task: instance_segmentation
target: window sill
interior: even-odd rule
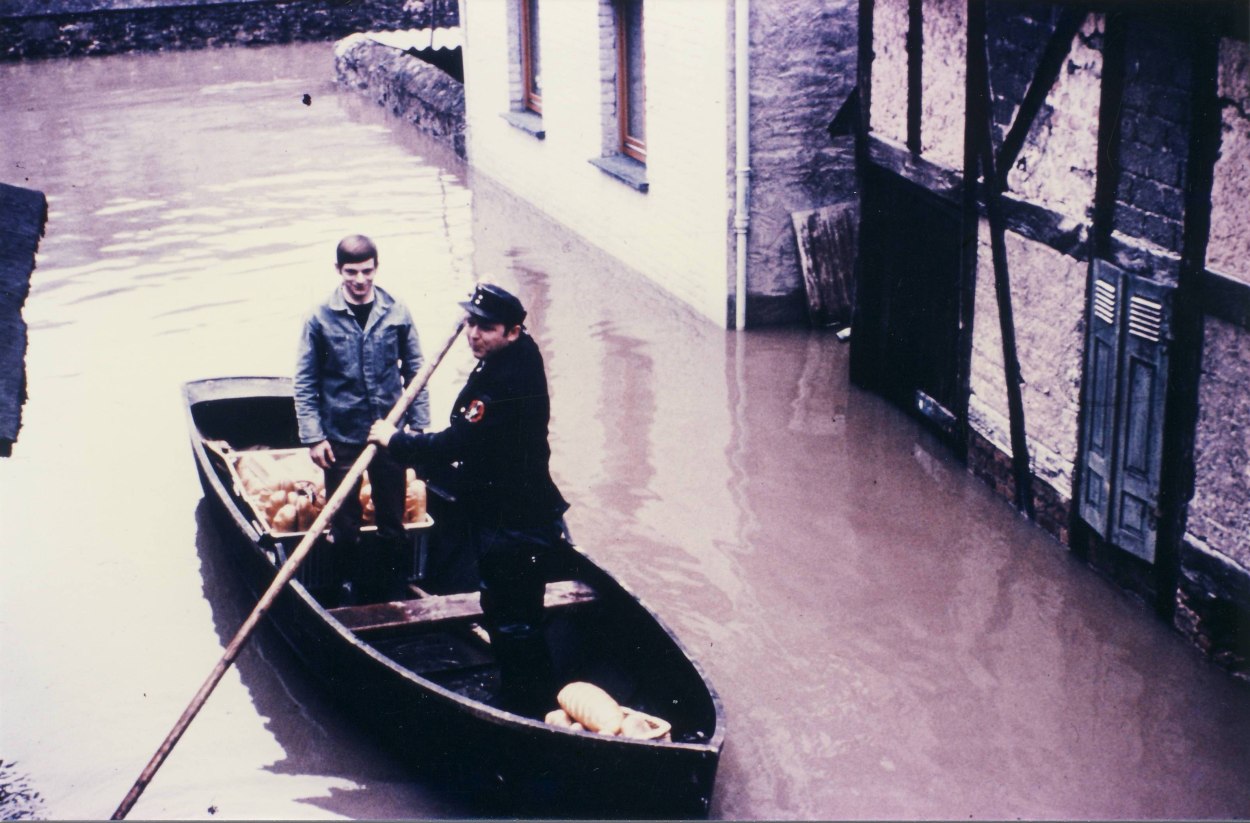
[[[619,154],[596,158],[591,158],[589,162],[610,176],[626,184],[640,192],[645,193],[649,190],[649,184],[646,178],[646,165],[627,156]]]
[[[500,115],[512,126],[531,135],[540,140],[545,139],[545,132],[541,115],[531,111],[508,111]]]

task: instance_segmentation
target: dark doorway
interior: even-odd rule
[[[963,393],[961,383],[959,310],[962,227],[960,209],[888,171],[869,165],[865,173],[858,300],[852,347],[851,377],[858,384],[878,392],[927,421],[952,442],[962,441]]]

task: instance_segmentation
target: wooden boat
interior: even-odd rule
[[[452,573],[439,580],[439,569],[455,566],[429,560],[466,554],[455,550],[459,512],[451,496],[429,495],[429,518],[412,527],[411,594],[404,599],[333,608],[324,544],[315,547],[268,613],[274,624],[314,676],[418,770],[481,794],[486,809],[507,816],[643,817],[706,817],[724,737],[723,708],[697,665],[661,621],[632,594],[580,550],[572,547],[556,559],[548,586],[545,630],[559,683],[585,680],[601,687],[626,708],[644,717],[652,734],[642,737],[611,736],[547,723],[542,716],[523,716],[495,705],[498,669],[487,638],[474,621],[481,616],[476,590]],[[192,446],[207,500],[252,593],[263,593],[303,532],[274,532],[258,519],[231,465],[231,454],[298,448],[291,381],[282,377],[234,377],[187,382],[184,389]]]

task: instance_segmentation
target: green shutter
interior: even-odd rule
[[[1095,259],[1091,268],[1094,289],[1087,316],[1082,481],[1078,513],[1102,538],[1150,563],[1154,560],[1157,531],[1157,510],[1171,309],[1171,288],[1123,271],[1108,262]]]
[[[1079,506],[1079,515],[1101,536],[1108,539],[1109,510],[1111,499],[1111,479],[1115,445],[1116,397],[1119,356],[1119,321],[1124,272],[1104,261],[1095,259],[1091,268],[1093,282],[1091,300],[1088,307],[1085,357],[1084,428],[1083,436],[1084,458]]]
[[[1113,486],[1111,542],[1149,562],[1154,561],[1157,526],[1157,510],[1160,475],[1168,349],[1171,330],[1170,304],[1171,288],[1129,274],[1125,279],[1122,341],[1119,394],[1118,448]]]

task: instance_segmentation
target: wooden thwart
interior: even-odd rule
[[[480,618],[482,614],[478,592],[461,594],[437,595],[408,600],[334,608],[328,612],[351,631],[362,634],[408,626],[425,625],[448,621]],[[581,581],[559,581],[547,584],[543,607],[548,609],[586,603],[595,600],[595,591]]]

